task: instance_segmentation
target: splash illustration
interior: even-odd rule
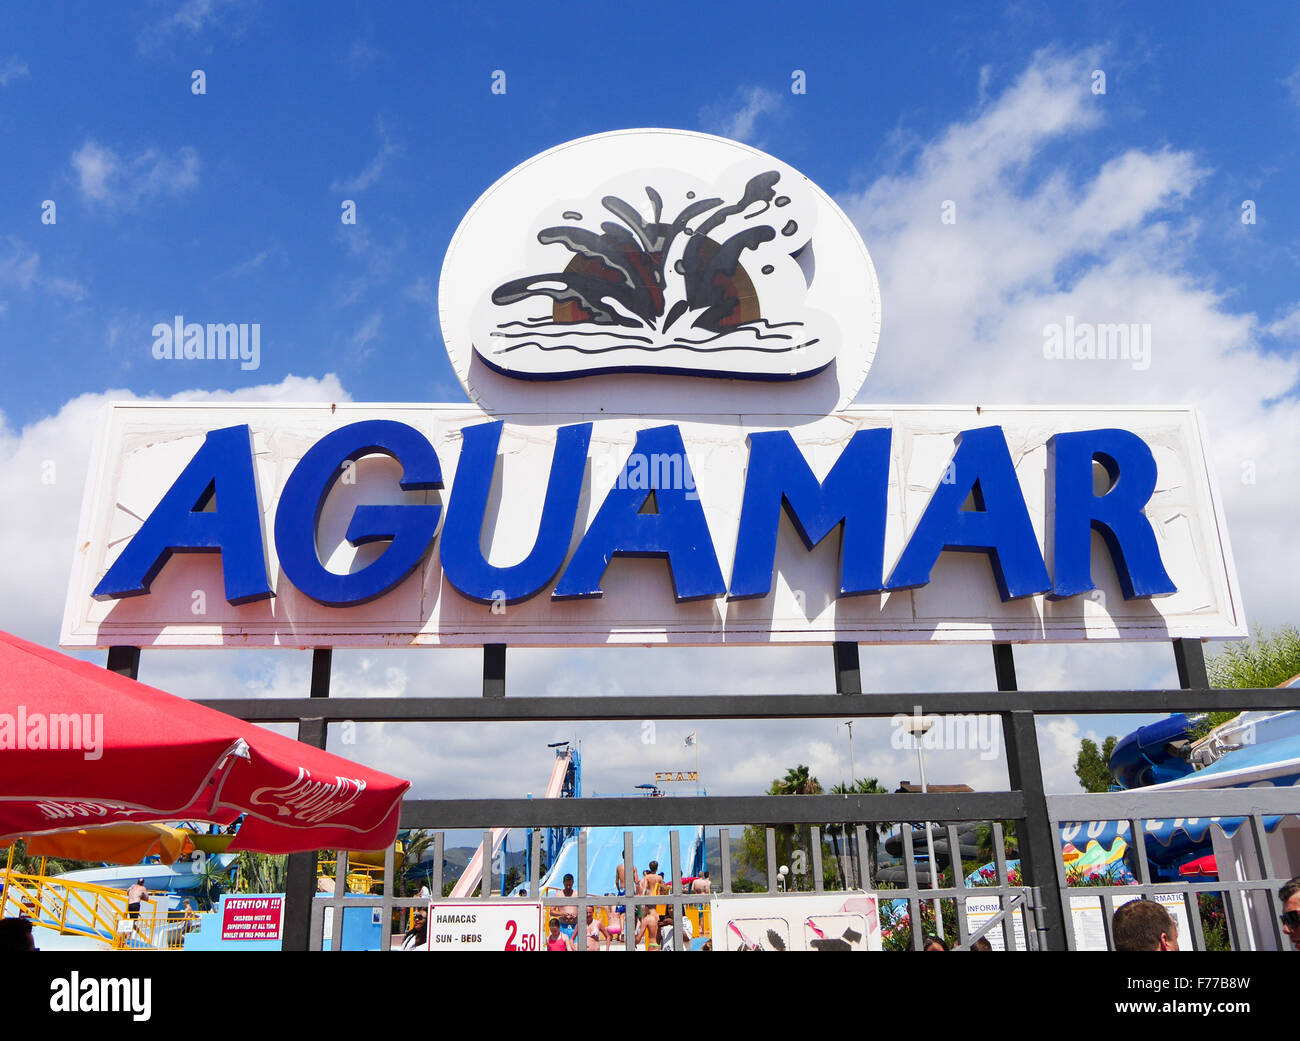
[[[600,206],[618,220],[604,220],[596,232],[585,226],[579,209],[565,209],[561,218],[572,223],[544,227],[535,237],[541,247],[562,247],[570,256],[561,270],[513,278],[497,286],[482,307],[480,328],[491,329],[486,344],[474,343],[480,359],[491,369],[520,379],[555,380],[609,372],[651,372],[768,380],[801,379],[822,371],[832,362],[838,342],[831,323],[802,305],[811,279],[811,219],[777,188],[781,173],[767,170],[750,176],[733,204],[715,196],[697,198],[695,190],[680,191],[675,216],[666,219],[663,193],[646,184],[643,210],[615,194],[601,195]],[[546,254],[562,261],[565,255],[553,249]],[[551,305],[538,314],[542,300]]]

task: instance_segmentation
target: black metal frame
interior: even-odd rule
[[[890,716],[917,712],[998,715],[1002,721],[1010,790],[1002,792],[784,797],[679,797],[668,800],[633,798],[563,801],[518,799],[406,800],[402,806],[401,826],[440,829],[499,827],[770,824],[783,823],[1010,820],[1018,823],[1024,883],[1035,892],[1038,923],[1049,949],[1066,949],[1067,940],[1062,895],[1057,883],[1058,844],[1045,795],[1035,725],[1037,715],[1297,708],[1298,694],[1292,689],[1209,689],[1202,642],[1175,638],[1173,645],[1181,688],[1169,690],[1018,691],[1011,644],[992,643],[997,691],[862,694],[858,644],[843,641],[833,644],[836,694],[519,697],[505,695],[506,645],[485,644],[482,697],[329,698],[331,650],[314,649],[310,697],[289,699],[211,699],[197,702],[248,721],[297,723],[299,740],[323,749],[329,722],[493,722],[703,719],[795,719]],[[284,949],[308,950],[315,881],[315,853],[290,857]],[[133,677],[138,673],[139,648],[115,647],[109,649],[108,668]]]

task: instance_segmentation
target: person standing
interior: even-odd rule
[[[400,949],[404,951],[417,950],[428,950],[428,914],[424,908],[417,908],[413,914],[411,927],[403,937]]]
[[[1178,951],[1178,933],[1177,924],[1164,907],[1156,902],[1142,898],[1122,904],[1115,912],[1112,919],[1112,935],[1116,951]]]
[[[546,942],[546,950],[551,951],[571,951],[576,949],[572,940],[560,931],[560,925],[556,917],[551,917],[549,924],[549,932]]]
[[[1296,876],[1282,886],[1279,892],[1279,898],[1282,904],[1281,918],[1283,930],[1289,939],[1294,950],[1300,951],[1300,876]]]
[[[551,914],[551,921],[558,921],[561,933],[567,938],[572,940],[576,934],[578,919],[578,908],[576,904],[556,906]],[[575,898],[577,894],[574,889],[574,877],[570,874],[564,874],[563,879],[563,887],[561,895],[567,898]]]
[[[127,889],[127,904],[128,917],[133,920],[138,919],[140,915],[141,903],[147,899],[148,893],[143,877],[139,879]]]

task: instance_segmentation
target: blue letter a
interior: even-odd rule
[[[204,443],[91,594],[98,601],[148,594],[150,585],[174,552],[221,552],[226,599],[234,605],[271,597],[261,530],[261,516],[253,467],[249,426],[241,425],[209,432]],[[215,497],[214,510],[203,513]]]
[[[677,425],[669,425],[639,432],[630,458],[598,511],[552,595],[553,599],[601,597],[601,580],[612,558],[617,555],[666,557],[678,601],[722,596],[726,589]],[[653,494],[658,513],[641,513]]]
[[[936,489],[888,581],[887,590],[910,588],[927,584],[940,553],[946,549],[987,553],[1003,601],[1049,591],[1050,583],[1001,427],[993,426],[960,432],[948,476]],[[967,511],[961,508],[968,497],[973,497],[975,510]]]

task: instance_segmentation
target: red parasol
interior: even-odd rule
[[[1183,864],[1179,868],[1179,874],[1183,877],[1218,877],[1216,859],[1214,855],[1206,855]]]
[[[327,849],[366,851],[388,848],[395,840],[402,796],[410,783],[388,775],[0,631],[0,846],[18,837],[125,821],[203,820],[226,825],[245,815],[230,849],[280,853]]]

